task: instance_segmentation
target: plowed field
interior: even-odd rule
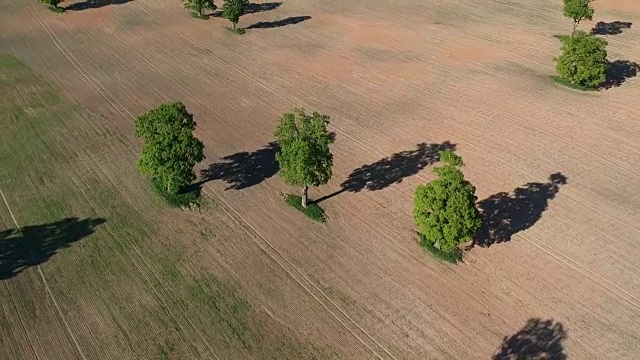
[[[627,62],[640,62],[640,3],[632,0],[597,0],[595,18],[580,25],[585,30],[616,21],[632,25],[605,26],[610,61],[618,60],[616,87],[586,94],[565,88],[551,81],[561,42],[553,36],[570,32],[573,23],[562,16],[562,1],[479,1],[286,0],[253,5],[238,25],[249,28],[242,37],[225,30],[228,21],[215,16],[203,21],[190,16],[178,1],[159,0],[64,2],[67,12],[57,15],[35,0],[4,0],[0,5],[1,98],[0,131],[0,359],[510,359],[514,358],[639,359],[640,353],[640,81]],[[464,175],[477,187],[478,203],[495,235],[466,253],[464,264],[442,264],[418,246],[411,216],[414,187],[434,178],[430,168],[443,148],[452,148],[465,159]],[[201,211],[172,210],[160,201],[134,167],[142,144],[133,135],[134,118],[166,101],[183,101],[194,115],[207,158],[198,168],[205,198]],[[295,191],[276,176],[273,130],[281,114],[299,106],[331,116],[330,130],[335,133],[333,178],[328,185],[310,190],[329,215],[326,225],[315,224],[285,204],[281,194]]]

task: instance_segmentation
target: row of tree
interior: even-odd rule
[[[459,244],[469,241],[481,224],[481,218],[476,206],[475,188],[466,180],[460,168],[464,165],[462,159],[451,150],[440,151],[440,159],[444,165],[432,169],[439,178],[416,189],[414,200],[414,219],[422,238],[422,243],[445,252],[454,251]],[[160,184],[166,193],[175,194],[195,180],[194,166],[204,159],[204,144],[193,135],[196,123],[184,104],[177,102],[162,105],[137,118],[135,122],[135,136],[143,138],[144,143],[138,164],[141,173],[152,177],[154,181]],[[279,165],[279,175],[290,185],[302,187],[301,207],[306,208],[308,204],[308,188],[328,184],[332,176],[333,158],[329,146],[335,141],[327,129],[329,116],[314,112],[309,114],[301,108],[283,115],[274,133],[280,146],[275,158]]]
[[[235,31],[239,18],[245,13],[249,0],[224,0],[222,8],[222,16],[231,22]],[[213,0],[183,0],[185,8],[191,11],[197,17],[202,18],[206,18],[205,11],[214,12],[217,8]]]

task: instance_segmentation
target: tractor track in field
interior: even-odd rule
[[[450,351],[459,355],[464,353],[466,344],[475,342],[478,353],[487,354],[497,345],[476,334],[471,334],[464,321],[483,322],[475,312],[490,314],[495,328],[488,324],[484,329],[507,329],[520,322],[523,312],[508,296],[501,296],[498,286],[486,289],[487,282],[477,282],[469,278],[470,274],[483,274],[482,269],[472,263],[456,269],[431,263],[407,245],[407,230],[404,222],[397,227],[391,219],[378,218],[382,208],[387,208],[380,201],[396,198],[407,199],[408,185],[397,186],[378,196],[366,190],[359,194],[362,204],[351,204],[340,201],[331,201],[328,206],[338,209],[329,229],[321,229],[318,233],[301,238],[294,228],[283,225],[298,221],[287,213],[274,215],[274,204],[260,205],[265,201],[274,201],[267,192],[275,194],[283,189],[278,183],[266,182],[250,192],[224,192],[221,187],[212,182],[203,185],[203,194],[219,203],[220,217],[238,230],[234,232],[251,241],[241,249],[232,244],[228,245],[234,252],[234,256],[240,259],[251,245],[264,256],[265,263],[272,264],[276,270],[293,283],[309,300],[318,306],[318,314],[323,313],[334,324],[345,330],[346,339],[352,338],[376,358],[403,358],[403,349],[417,349],[428,352],[432,347],[409,337],[419,334],[429,339],[430,334],[411,329],[406,339],[399,336],[407,328],[413,326],[415,321],[434,322],[432,329],[448,335],[448,339],[434,345],[438,352]],[[373,144],[377,139],[387,136],[386,142],[393,141],[392,137],[410,139],[428,131],[437,139],[451,139],[466,151],[482,158],[480,163],[495,163],[497,168],[518,174],[514,177],[535,179],[548,172],[541,170],[552,166],[557,159],[562,163],[576,158],[596,165],[597,171],[590,171],[589,176],[596,183],[610,181],[616,186],[623,186],[626,181],[638,181],[640,174],[632,165],[623,165],[625,159],[608,156],[612,152],[603,152],[588,142],[582,143],[563,137],[563,131],[557,132],[546,128],[547,116],[546,109],[537,109],[535,103],[518,103],[512,106],[540,118],[540,122],[527,121],[524,117],[520,118],[508,109],[492,108],[486,100],[446,85],[436,85],[436,91],[442,96],[454,97],[459,99],[446,114],[450,115],[459,109],[464,113],[464,107],[474,108],[473,115],[486,120],[486,126],[493,129],[507,123],[521,130],[524,135],[504,139],[504,148],[517,150],[512,154],[498,154],[498,149],[486,146],[490,141],[489,132],[480,131],[482,124],[473,122],[465,128],[464,123],[441,127],[441,123],[421,122],[418,133],[409,130],[419,121],[411,108],[395,107],[391,103],[401,103],[403,92],[419,92],[431,85],[426,71],[411,72],[400,66],[394,74],[409,81],[384,99],[374,92],[366,91],[368,86],[378,85],[365,79],[364,84],[341,81],[338,76],[330,72],[322,73],[304,61],[304,57],[286,51],[276,54],[292,67],[291,78],[296,78],[296,71],[302,77],[321,84],[338,83],[342,94],[352,94],[370,104],[382,113],[394,114],[393,132],[388,135],[376,133],[358,123],[358,113],[367,115],[366,108],[356,108],[354,118],[341,120],[343,116],[335,116],[340,120],[330,123],[330,129],[346,140],[338,146],[347,148],[357,154],[370,154],[388,159],[392,153],[386,143]],[[128,125],[132,124],[135,110],[148,100],[150,94],[173,88],[186,100],[212,113],[215,106],[194,91],[211,86],[213,82],[200,82],[193,84],[182,82],[170,72],[162,56],[145,56],[143,50],[135,46],[136,42],[126,39],[126,35],[111,31],[108,18],[96,17],[94,24],[85,27],[87,39],[99,39],[101,34],[90,27],[110,29],[110,40],[115,41],[105,45],[113,51],[110,59],[99,60],[79,51],[87,44],[78,45],[68,40],[74,28],[65,20],[48,23],[35,6],[32,0],[24,0],[30,13],[58,51],[107,104],[128,122],[115,121],[116,130],[128,131]],[[594,266],[593,252],[586,252],[572,243],[558,242],[552,231],[543,227],[541,229],[526,230],[512,235],[515,243],[526,244],[528,249],[549,261],[548,268],[557,270],[559,274],[555,279],[562,279],[555,286],[567,286],[580,295],[572,302],[566,298],[568,291],[561,292],[565,299],[552,309],[556,316],[571,316],[570,324],[579,324],[589,318],[579,318],[596,306],[605,307],[614,299],[622,304],[622,311],[609,314],[593,315],[598,321],[620,319],[619,315],[640,309],[640,294],[634,294],[638,282],[623,283],[624,277],[619,277],[615,282],[607,278],[616,275],[605,271],[627,266],[630,258],[627,254],[621,259],[615,259],[616,254],[624,252],[609,245],[609,256],[618,261],[610,266],[601,266],[603,259]],[[144,2],[137,1],[123,8],[130,18],[136,18],[142,15],[155,25],[159,23],[166,38],[156,42],[152,33],[146,33],[144,40],[152,44],[166,45],[168,41],[182,42],[205,55],[216,70],[207,70],[206,76],[215,75],[215,71],[227,72],[242,79],[239,83],[264,90],[264,104],[270,99],[276,100],[279,105],[293,106],[318,102],[315,93],[306,100],[303,88],[289,87],[284,91],[281,82],[271,83],[268,75],[259,75],[255,72],[227,59],[230,52],[226,47],[220,54],[213,50],[211,44],[200,38],[196,32],[187,31],[181,27],[182,22],[167,20],[168,15],[161,6],[157,12]],[[591,220],[598,219],[615,230],[610,233],[601,233],[604,241],[615,240],[615,244],[624,244],[615,235],[623,234],[632,237],[640,235],[639,224],[629,221],[627,209],[633,209],[633,199],[618,208],[598,205],[599,197],[581,192],[585,186],[564,187],[557,199],[551,203],[555,214],[566,214],[561,221],[565,223],[573,222],[572,229],[576,236],[565,230],[563,234],[575,237],[592,229],[592,223],[580,220],[580,215],[588,212]],[[97,195],[83,178],[83,166],[97,165],[95,173],[117,189],[119,194],[126,197],[127,192],[117,186],[123,180],[108,171],[109,167],[123,163],[122,159],[115,161],[113,157],[132,159],[136,157],[136,147],[131,145],[131,137],[127,135],[119,141],[129,144],[123,147],[110,144],[109,138],[100,140],[100,146],[109,149],[98,156],[79,148],[63,150],[56,141],[46,144],[63,163],[60,168],[81,191],[81,197],[95,213],[108,213],[108,209],[98,202],[92,201]],[[211,343],[207,334],[191,321],[188,315],[171,309],[166,305],[175,299],[170,286],[161,279],[150,257],[145,256],[145,249],[140,249],[133,243],[134,254],[117,252],[120,260],[133,265],[140,277],[151,291],[156,304],[166,311],[166,317],[180,328],[180,341],[184,347],[194,351],[187,343],[186,334],[195,334],[199,343],[204,344],[210,354],[216,355],[216,344]],[[365,57],[370,70],[376,67],[388,67],[378,57],[356,53],[359,48],[350,47],[338,38],[310,29],[304,23],[290,26],[296,36],[285,40],[290,41],[301,39],[327,44],[342,57],[353,59]],[[527,294],[526,286],[515,281],[536,276],[536,269],[544,275],[544,265],[536,264],[531,269],[522,264],[532,264],[526,259],[526,255],[514,252],[507,247],[491,249],[493,255],[501,257],[505,263],[500,267],[490,269],[487,274],[500,268],[516,270],[516,275],[506,281],[517,286],[516,293]],[[222,124],[224,129],[217,129],[207,124],[199,129],[208,139],[228,134],[242,141],[242,146],[260,144],[265,136],[258,133],[245,134],[246,130],[236,126],[235,119],[226,117],[229,112],[211,115],[215,125]],[[609,141],[621,140],[619,145],[628,149],[628,158],[635,159],[640,151],[617,130],[626,130],[631,138],[640,134],[628,123],[605,117],[595,122],[585,122],[585,128],[596,130],[598,124],[606,125],[603,133]],[[540,139],[540,144],[551,143],[560,148],[565,148],[570,155],[561,155],[550,158],[534,158],[527,167],[526,151],[522,152],[517,140],[526,139],[526,134]],[[120,85],[112,85],[102,70],[94,67],[102,65],[125,65],[120,58],[123,52],[131,56],[131,63],[137,65],[142,74]],[[234,269],[234,261],[225,259],[225,248],[218,249],[198,231],[188,231],[197,241],[206,244],[206,251],[241,284],[255,283],[249,280],[246,269]],[[364,317],[335,298],[319,281],[323,276],[336,280],[363,309],[371,312]],[[381,241],[376,250],[365,248],[363,236],[347,238],[339,232],[349,227],[357,218],[368,227],[367,234],[377,233],[375,240]],[[607,340],[589,341],[590,337],[571,338],[573,346],[583,349],[583,354],[604,358],[614,345],[602,346]],[[89,333],[82,336],[85,342],[78,342],[71,330],[76,328],[72,322],[62,317],[63,322],[81,358],[86,358],[83,350],[90,341],[98,341],[100,334],[94,333],[89,324],[82,324],[80,328],[87,329]],[[145,93],[136,95],[130,99],[119,93],[117,89],[136,90],[136,80],[145,79],[160,79],[158,85]],[[549,298],[529,291],[533,298],[522,305],[532,314],[550,310]],[[99,139],[100,128],[92,131],[91,126],[102,126],[97,122],[83,121],[81,131],[64,127],[68,133],[62,136],[73,141],[74,133],[89,134]],[[393,321],[394,312],[409,306],[422,309],[418,311],[419,316],[397,323]],[[256,52],[265,51],[273,45],[273,38],[252,36],[250,40],[256,45]],[[261,304],[268,316],[284,326],[278,313],[273,311],[272,304],[260,297],[257,301]],[[513,90],[515,85],[522,96],[537,97],[529,85],[509,84]],[[533,282],[540,288],[554,288],[553,276],[548,279],[537,279]],[[47,284],[42,270],[38,268],[43,281],[59,315],[64,315]],[[412,175],[411,183],[428,181],[432,178],[421,171]],[[475,174],[484,180],[491,179],[492,169],[475,170]],[[338,235],[337,239],[323,246],[307,240],[322,240],[322,236],[329,237]],[[250,119],[245,127],[265,131],[265,125]],[[274,229],[279,229],[287,238],[280,241],[275,230],[267,228],[269,221],[277,223]],[[531,62],[523,53],[517,53],[511,58],[520,63]],[[407,206],[396,207],[394,202],[391,207],[393,218],[400,219],[399,212]],[[497,78],[498,83],[491,86],[490,91],[499,91],[506,78]],[[83,159],[79,161],[72,161],[66,156],[73,151],[80,154]],[[385,36],[392,40],[394,32],[381,22]],[[165,230],[176,238],[183,236],[171,225]],[[112,224],[106,223],[103,228],[114,238],[115,234]],[[352,10],[347,3],[341,5],[340,10],[335,7],[330,10],[336,12]],[[593,291],[603,298],[592,301],[585,295]],[[213,225],[216,220],[211,214],[205,214],[201,217]],[[404,264],[382,262],[387,254],[393,255],[393,260]],[[133,345],[125,337],[121,337],[129,348],[125,350],[134,354]],[[393,13],[382,11],[380,17],[390,21]],[[370,9],[358,8],[358,16],[369,15]],[[245,95],[249,100],[261,91],[254,90]],[[391,302],[397,299],[403,299],[387,309],[384,302]],[[354,162],[348,156],[338,155],[345,163]],[[361,271],[358,277],[349,278],[350,271]],[[417,18],[417,13],[405,12],[405,8],[396,10]],[[312,272],[316,268],[323,270],[317,279]],[[77,104],[81,103],[63,86],[61,86]],[[28,181],[34,193],[38,193],[37,185]],[[189,68],[177,70],[183,75],[189,74]],[[385,287],[384,291],[376,291],[373,287],[377,285]],[[559,101],[554,98],[550,103],[559,108]],[[451,295],[451,304],[446,306],[446,295]],[[568,171],[569,179],[575,175],[561,166],[560,171]],[[436,290],[433,301],[427,290]],[[461,348],[443,350],[439,345]],[[29,344],[37,357],[38,355],[30,338]],[[420,56],[426,56],[426,51],[419,47]],[[117,240],[125,243],[132,242],[132,238]],[[136,204],[134,208],[143,210],[144,204]],[[313,6],[314,11],[324,14],[319,7]],[[30,336],[20,318],[26,337]],[[626,249],[636,249],[631,245],[621,245]],[[241,44],[242,51],[248,51],[247,45]],[[276,61],[280,58],[271,56],[268,61]],[[242,106],[229,104],[231,110]],[[496,80],[484,74],[486,81]],[[107,262],[100,255],[99,259],[103,265]],[[628,322],[633,313],[623,318]],[[366,208],[366,204],[374,206],[370,211]],[[498,39],[503,35],[497,34],[492,41]],[[309,4],[313,0],[298,0]],[[204,69],[204,64],[198,64],[197,68]],[[619,327],[628,332],[629,326]],[[371,321],[377,321],[376,326],[371,326]],[[345,21],[346,17],[339,17],[339,21]],[[384,70],[379,77],[387,76]],[[136,187],[130,181],[128,187]],[[353,262],[353,270],[347,264]],[[357,134],[356,128],[364,131]],[[573,168],[568,161],[568,170]],[[9,292],[14,307],[15,301]],[[551,298],[557,300],[558,293]],[[231,150],[238,149],[237,143]],[[385,329],[379,332],[377,326]],[[331,259],[339,265],[331,264]],[[539,305],[535,301],[543,299]],[[345,275],[339,272],[346,269]],[[579,117],[579,113],[570,116]],[[475,252],[470,258],[475,259]],[[624,341],[631,341],[627,336]],[[571,251],[578,249],[577,254]],[[603,170],[611,170],[610,174]]]

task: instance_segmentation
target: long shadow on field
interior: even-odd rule
[[[202,170],[200,175],[201,180],[197,185],[201,185],[207,182],[220,179],[229,184],[226,190],[231,189],[240,190],[258,184],[266,179],[271,177],[277,173],[279,168],[274,155],[278,152],[280,146],[275,142],[271,142],[262,148],[252,152],[239,152],[222,158],[223,162],[211,164],[207,169]]]
[[[595,35],[617,35],[622,33],[623,29],[627,29],[631,28],[632,24],[631,22],[626,22],[616,21],[608,23],[600,21],[591,29],[591,33]]]
[[[65,8],[65,10],[76,11],[98,8],[105,6],[114,5],[118,5],[127,3],[133,0],[85,0],[87,1],[73,3]]]
[[[294,16],[296,17],[291,17],[284,19],[279,20],[270,22],[260,22],[250,25],[244,29],[264,29],[281,27],[289,25],[297,24],[307,20],[311,19],[311,16]]]
[[[561,186],[567,183],[567,178],[560,173],[555,173],[549,176],[549,181],[545,183],[534,182],[526,184],[515,189],[512,194],[504,192],[495,194],[481,201],[477,205],[483,217],[483,225],[474,239],[474,244],[487,247],[499,243],[510,241],[513,235],[534,225],[541,217],[543,212],[547,209],[549,200],[553,199],[558,192]]]
[[[346,191],[355,192],[359,192],[365,189],[372,191],[381,190],[393,184],[402,182],[404,178],[415,175],[427,166],[439,161],[439,152],[448,149],[455,150],[456,145],[447,141],[440,144],[433,144],[421,143],[416,145],[416,149],[400,152],[379,160],[374,163],[361,166],[360,168],[355,169],[341,185],[341,189],[333,193],[323,197],[315,201],[317,203],[329,199]]]
[[[11,278],[27,268],[44,263],[61,249],[93,233],[96,227],[107,220],[99,218],[79,220],[78,218],[67,218],[54,223],[23,227],[19,229],[11,229],[0,232],[0,280]]]
[[[567,337],[567,332],[562,323],[551,320],[542,320],[538,318],[528,320],[527,324],[516,334],[504,338],[501,348],[491,359],[496,360],[531,359],[565,360],[567,358],[562,343]]]
[[[606,89],[617,87],[621,85],[629,78],[636,77],[640,69],[640,64],[626,60],[615,60],[617,61],[610,62],[607,69],[606,80],[603,86]]]
[[[267,3],[250,3],[246,5],[245,9],[244,14],[248,14],[257,13],[261,12],[274,10],[281,6],[283,2],[269,2]]]

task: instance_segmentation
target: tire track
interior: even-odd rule
[[[53,303],[58,315],[62,321],[68,334],[71,338],[73,342],[78,353],[82,359],[86,360],[84,353],[81,348],[62,311],[56,299],[49,286],[43,271],[42,270],[39,264],[35,266],[40,277],[43,283],[45,291],[47,292],[51,299]],[[4,194],[0,188],[0,195],[2,198],[3,202],[11,217],[13,222],[21,235],[24,236],[21,226],[18,223],[8,203]]]

